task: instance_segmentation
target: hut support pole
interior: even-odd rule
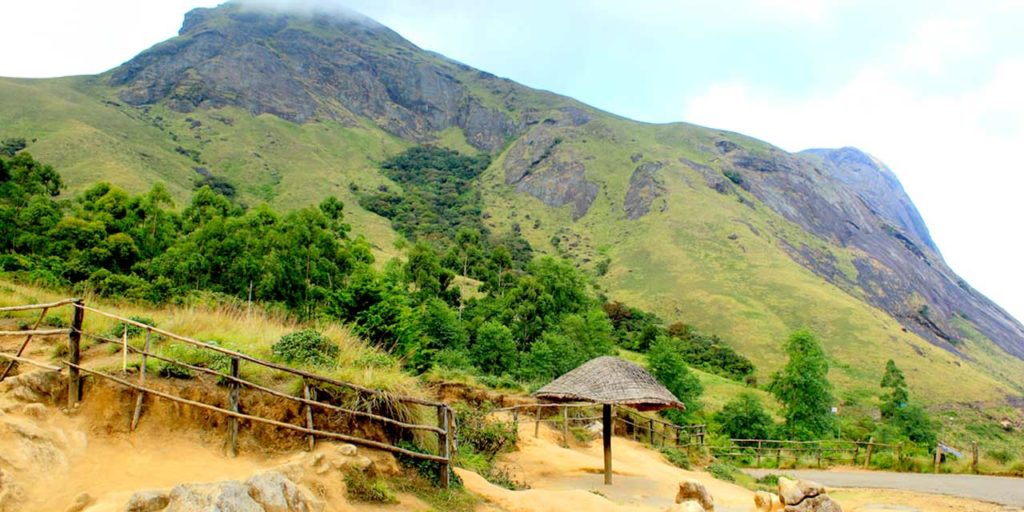
[[[612,412],[610,404],[603,404],[603,433],[604,469],[604,481],[605,485],[612,485],[612,450],[611,446],[612,434]]]

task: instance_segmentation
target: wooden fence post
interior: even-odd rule
[[[820,441],[818,442],[817,443],[817,451],[816,455],[817,461],[817,467],[820,469],[822,466],[822,446]]]
[[[972,454],[972,461],[971,465],[972,473],[977,474],[979,473],[978,467],[979,459],[979,449],[977,441],[973,441],[971,446]]]
[[[439,463],[439,481],[441,488],[447,489],[450,484],[450,456],[449,445],[450,425],[447,407],[441,404],[437,409],[438,422],[442,432],[438,432],[438,446],[439,454],[445,460]]]
[[[866,457],[864,463],[864,468],[869,468],[871,462],[874,444],[873,437],[871,437],[868,444],[866,453]]]
[[[536,413],[535,432],[534,431],[535,438],[539,437],[539,431],[541,419],[541,414],[542,408],[538,405],[535,410]]]
[[[653,448],[654,445],[655,447],[655,441],[654,420],[650,418],[648,426],[649,430],[649,441]]]
[[[759,467],[761,466],[762,444],[762,440],[758,440],[757,444],[756,453],[756,466]]]
[[[229,435],[228,452],[230,457],[236,457],[238,450],[238,438],[239,426],[237,417],[231,416],[228,421],[229,427]],[[236,413],[240,412],[239,408],[240,390],[240,384],[236,381],[229,382],[229,406],[230,410]],[[240,360],[236,357],[232,357],[230,364],[231,376],[235,378],[239,378],[240,372]]]
[[[934,473],[940,473],[940,468],[942,452],[942,448],[941,444],[937,444],[935,449],[934,462]]]
[[[151,345],[152,329],[147,329],[146,337],[144,345],[139,373],[139,385],[144,387],[146,375],[148,356]],[[131,422],[130,429],[132,432],[136,429],[141,416],[144,397],[145,393],[139,390],[137,397],[134,411]]]
[[[777,469],[781,469],[781,457],[782,451],[781,444],[780,446],[777,450],[776,463],[776,467]]]
[[[856,466],[857,464],[857,459],[859,455],[860,444],[856,441],[854,441],[855,448],[854,451],[852,465]]]
[[[313,413],[311,404],[305,404],[306,412],[306,418],[307,428],[314,431],[314,426]],[[304,378],[304,387],[303,392],[305,400],[309,401],[313,399],[313,394],[309,385]],[[308,450],[312,452],[315,448],[315,437],[312,433],[307,436]]]
[[[681,442],[681,435],[682,429],[678,428],[675,428],[675,445],[677,449],[680,446]]]
[[[568,429],[568,406],[562,406],[562,428],[563,444],[567,447],[569,446]]]
[[[77,367],[80,363],[80,347],[81,333],[84,315],[83,301],[79,300],[73,303],[74,307],[73,317],[68,339],[69,345],[69,361],[73,366],[69,366],[68,379],[68,409],[72,410],[82,398],[80,373]]]
[[[902,471],[902,442],[898,442],[896,446],[896,456],[897,466],[898,470]]]

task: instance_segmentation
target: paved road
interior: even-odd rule
[[[950,474],[926,474],[873,471],[851,471],[789,470],[781,471],[771,470],[749,469],[748,473],[756,477],[771,473],[790,475],[803,479],[816,481],[829,487],[872,488],[898,489],[919,492],[952,495],[975,499],[1015,507],[1024,507],[1024,478]]]

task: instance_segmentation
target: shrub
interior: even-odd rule
[[[472,447],[475,452],[480,454],[489,460],[493,460],[498,454],[510,451],[515,448],[518,436],[514,423],[491,420],[486,418],[493,407],[488,403],[481,406],[473,407],[463,404],[456,404],[455,409],[458,427],[457,438],[459,445]]]
[[[144,328],[132,324],[118,323],[113,326],[109,334],[121,338],[126,326],[128,337],[132,338],[141,335],[145,332]],[[129,319],[133,321],[153,327],[156,327],[156,322],[151,318],[139,316],[130,316]]]
[[[372,478],[360,471],[348,471],[345,476],[345,480],[348,498],[353,501],[375,503],[394,504],[398,503],[398,499],[384,480],[378,477]]]
[[[691,463],[687,452],[673,447],[663,447],[660,451],[669,463],[684,469],[690,469]]]
[[[986,455],[997,462],[1002,465],[1006,465],[1010,463],[1014,458],[1014,454],[1008,450],[1004,449],[1000,449],[996,450],[987,451]]]
[[[283,360],[290,363],[299,363],[320,366],[329,366],[334,364],[340,351],[339,347],[317,331],[310,329],[305,329],[282,336],[272,347],[273,354]]]
[[[738,469],[732,465],[724,462],[717,461],[712,463],[707,467],[707,471],[720,480],[731,482],[735,481]]]
[[[720,430],[733,439],[765,439],[769,437],[773,426],[772,418],[765,410],[759,399],[751,393],[745,392],[729,402],[714,417],[716,422],[720,423]]]

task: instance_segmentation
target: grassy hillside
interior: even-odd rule
[[[490,227],[499,233],[517,226],[537,250],[561,253],[592,270],[600,260],[609,260],[608,272],[597,280],[610,298],[654,311],[668,321],[682,321],[719,336],[756,362],[762,383],[783,362],[782,343],[789,332],[806,325],[823,339],[834,369],[832,376],[844,397],[857,397],[876,390],[886,359],[895,358],[905,370],[913,393],[935,404],[960,403],[1002,404],[1006,396],[1024,394],[1024,362],[1006,355],[964,322],[963,358],[945,351],[906,331],[891,316],[861,300],[856,291],[843,291],[795,262],[781,246],[805,244],[833,255],[841,271],[855,280],[854,252],[808,234],[739,189],[736,196],[720,194],[706,185],[703,176],[679,160],[683,158],[718,169],[709,147],[724,138],[758,151],[769,147],[745,137],[684,124],[648,125],[589,110],[590,122],[562,129],[564,139],[555,151],[566,158],[585,163],[587,179],[600,188],[586,215],[574,222],[569,206],[554,208],[505,184],[503,166],[512,145],[499,154],[481,180]],[[186,201],[201,168],[234,184],[245,204],[268,203],[283,210],[315,203],[331,194],[342,199],[356,234],[366,235],[380,255],[392,255],[397,237],[387,221],[360,208],[350,184],[369,190],[391,182],[378,171],[377,162],[412,145],[364,121],[346,124],[330,121],[295,124],[267,114],[255,116],[234,107],[178,113],[160,105],[140,108],[124,106],[98,78],[75,77],[49,80],[0,79],[0,137],[22,136],[33,140],[28,151],[59,168],[69,185],[68,196],[97,180],[111,181],[131,191],[143,191],[155,182],[164,182],[180,204]],[[627,219],[622,208],[637,154],[642,162],[665,162],[658,175],[664,190],[647,215],[635,220]],[[490,105],[506,108],[510,97],[537,110],[562,105],[546,93],[524,96],[524,88],[496,89],[462,71],[464,81]],[[460,129],[452,127],[437,134],[436,143],[466,152],[473,151]]]

